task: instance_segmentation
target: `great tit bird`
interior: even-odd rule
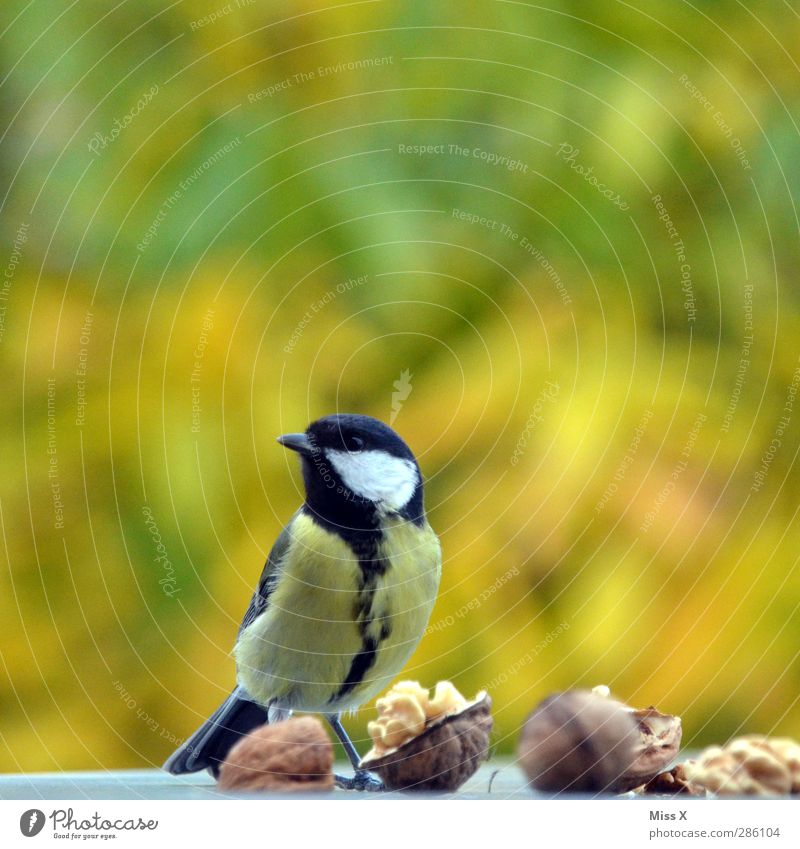
[[[356,772],[352,779],[337,777],[338,786],[377,790],[381,784],[359,768],[359,756],[341,724],[341,712],[357,708],[391,684],[415,649],[426,627],[438,591],[441,569],[441,546],[424,513],[422,477],[415,457],[401,437],[381,421],[364,415],[336,414],[312,422],[305,432],[280,436],[277,442],[300,454],[306,499],[276,540],[240,627],[234,651],[237,667],[237,686],[223,704],[165,763],[164,768],[175,775],[208,769],[215,775],[233,743],[262,723],[279,721],[295,711],[323,713],[339,738]]]

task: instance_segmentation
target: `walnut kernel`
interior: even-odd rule
[[[382,757],[422,733],[428,724],[440,718],[460,712],[467,706],[467,702],[450,681],[437,682],[432,700],[428,690],[415,681],[401,681],[394,685],[385,696],[377,700],[378,719],[368,722],[368,731],[373,741],[373,747],[366,757]]]
[[[769,738],[758,735],[750,735],[733,740],[723,747],[715,746],[706,748],[697,759],[686,763],[684,769],[690,786],[720,795],[782,796],[800,792],[800,744],[785,738]]]

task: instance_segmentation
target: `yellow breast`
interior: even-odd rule
[[[442,558],[438,540],[427,522],[422,528],[401,519],[388,519],[384,522],[382,540],[369,563],[359,560],[345,541],[301,512],[292,523],[290,547],[279,565],[280,573],[266,611],[245,630],[235,648],[239,681],[256,701],[299,710],[332,713],[358,706],[389,685],[405,664],[425,630],[438,588]]]

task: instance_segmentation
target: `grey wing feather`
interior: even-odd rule
[[[269,554],[255,591],[240,626],[237,637],[259,616],[267,609],[269,597],[274,589],[279,575],[280,563],[288,550],[291,539],[291,527],[296,517],[300,511],[298,510],[277,538]]]
[[[229,749],[244,735],[265,722],[275,722],[286,718],[291,712],[269,705],[256,704],[242,686],[237,686],[231,695],[203,725],[171,755],[163,767],[173,774],[191,773],[208,767],[216,777]],[[280,573],[281,563],[289,547],[291,539],[291,526],[297,512],[278,537],[268,557],[257,586],[239,629],[239,636],[268,606],[269,596],[273,591]]]
[[[237,687],[227,699],[203,725],[198,729],[172,754],[162,768],[175,775],[209,769],[216,778],[220,767],[230,749],[236,742],[255,728],[268,721],[268,709],[251,701],[248,695],[241,687]]]

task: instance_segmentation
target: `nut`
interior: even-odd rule
[[[631,714],[636,721],[639,734],[635,758],[615,787],[616,792],[624,792],[642,785],[652,780],[674,760],[678,753],[682,736],[681,718],[661,713],[653,707],[640,710],[631,710]]]
[[[784,738],[768,738],[757,734],[734,739],[724,747],[715,746],[704,750],[696,760],[684,764],[685,773],[691,787],[700,790],[707,790],[718,795],[740,795],[779,796],[800,793],[800,745],[792,740]]]
[[[469,704],[450,682],[438,682],[433,699],[429,698],[428,691],[415,682],[398,682],[385,697],[376,702],[379,718],[367,725],[373,740],[373,749],[362,759],[360,767],[378,773],[388,790],[453,791],[471,777],[488,754],[489,735],[492,727],[491,702],[487,694],[481,693]]]
[[[678,753],[682,736],[682,725],[679,717],[661,713],[652,706],[639,710],[626,706],[636,722],[639,735],[634,761],[610,790],[621,793],[640,787],[654,779],[674,760]],[[593,688],[592,692],[605,698],[609,697],[610,689],[604,685]]]
[[[634,762],[638,751],[639,736],[636,722],[630,709],[624,705],[595,692],[575,690],[551,696],[539,704],[529,717],[524,728],[518,751],[520,763],[532,787],[543,792],[556,793],[567,791],[588,793],[611,792]]]
[[[640,788],[639,792],[648,795],[681,795],[706,796],[705,790],[691,785],[686,776],[686,764],[678,764],[670,770],[660,773],[650,780],[647,784]]]
[[[219,788],[226,790],[251,791],[303,792],[332,790],[334,785],[333,771],[333,747],[320,721],[312,717],[300,717],[273,724],[262,725],[236,743],[229,752],[219,772]]]

